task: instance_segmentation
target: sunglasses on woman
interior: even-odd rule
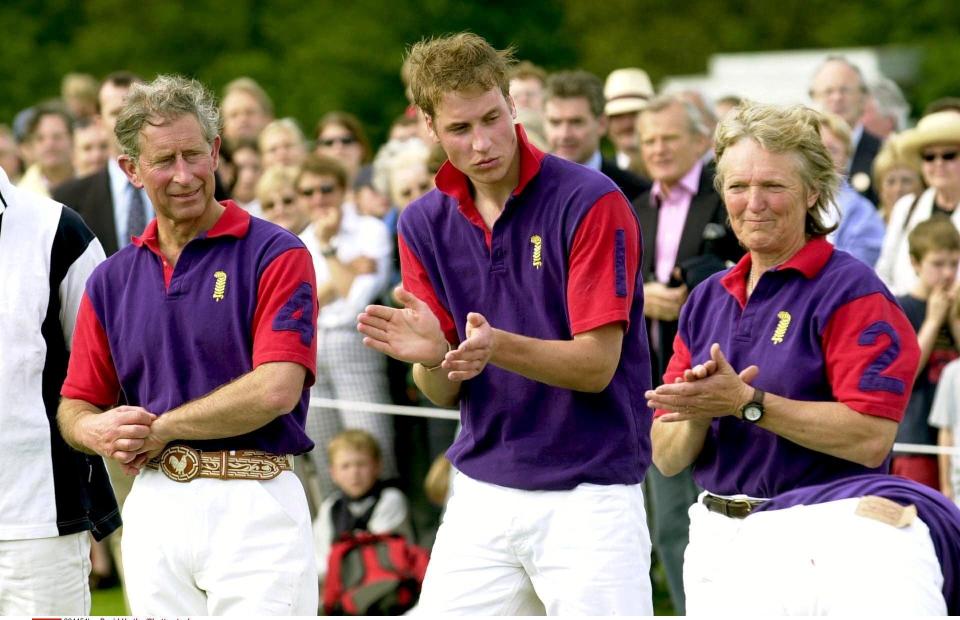
[[[938,158],[946,162],[954,160],[958,155],[958,151],[947,151],[940,153],[924,153],[920,156],[924,162],[930,163],[934,162]]]
[[[324,147],[329,148],[338,143],[343,146],[348,146],[357,142],[356,138],[352,136],[340,136],[342,137],[324,138],[319,139],[319,143]]]
[[[292,205],[296,201],[295,197],[289,196],[283,196],[280,200],[276,201],[267,201],[262,203],[261,207],[263,211],[269,211],[279,204],[286,206]]]

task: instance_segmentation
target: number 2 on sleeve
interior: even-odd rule
[[[880,374],[885,370],[895,361],[901,350],[899,337],[893,327],[885,321],[876,321],[867,327],[859,336],[858,341],[859,346],[870,346],[875,344],[880,335],[885,335],[889,338],[890,342],[887,348],[878,353],[863,373],[858,385],[859,389],[865,391],[885,391],[900,395],[904,393],[906,387],[904,381],[893,377],[888,377]]]

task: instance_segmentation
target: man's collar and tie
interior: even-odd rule
[[[147,217],[146,206],[141,192],[132,183],[128,183],[127,190],[128,194],[127,205],[127,232],[125,240],[128,244],[133,237],[142,234],[147,224]]]
[[[120,167],[116,159],[111,159],[108,163],[108,169],[110,184],[110,190],[113,202],[114,221],[117,238],[117,248],[121,249],[130,243],[132,236],[141,236],[147,224],[153,217],[154,211],[149,199],[143,189],[139,189],[132,185]]]

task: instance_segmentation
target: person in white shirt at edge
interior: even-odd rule
[[[901,153],[905,158],[919,160],[923,177],[929,188],[920,194],[910,194],[901,198],[894,206],[892,211],[876,268],[878,275],[896,296],[906,294],[915,285],[916,277],[908,253],[907,237],[916,225],[936,214],[949,217],[960,230],[960,168],[960,113],[953,111],[943,111],[930,114],[922,118],[914,129],[903,131],[898,138]]]
[[[309,212],[312,223],[299,235],[313,256],[317,276],[319,311],[318,323],[317,380],[312,389],[312,397],[379,403],[391,403],[384,355],[363,346],[361,337],[355,330],[357,315],[380,295],[387,283],[393,247],[386,226],[379,218],[359,215],[344,207],[347,184],[347,171],[336,159],[310,153],[304,162],[296,179],[296,187],[300,200]],[[310,453],[319,476],[322,494],[326,495],[334,489],[328,470],[324,447],[344,428],[358,428],[369,432],[383,448],[382,473],[386,479],[397,475],[393,443],[393,426],[389,417],[374,413],[316,408],[312,406],[307,421],[307,433],[319,447]]]
[[[960,360],[955,360],[943,368],[929,417],[929,424],[938,429],[938,445],[942,448],[954,449],[960,447]],[[943,453],[938,456],[939,465],[940,491],[960,508],[960,455],[953,453]]]

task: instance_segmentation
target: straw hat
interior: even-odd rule
[[[928,146],[936,144],[960,144],[960,112],[952,111],[942,111],[927,115],[920,120],[915,128],[903,131],[899,136],[898,145],[902,154],[907,157],[919,158],[921,150]]]
[[[654,96],[654,91],[648,75],[644,70],[637,68],[623,68],[612,71],[607,78],[604,88],[604,95],[606,102],[604,113],[608,116],[641,111],[646,105],[648,100]]]

